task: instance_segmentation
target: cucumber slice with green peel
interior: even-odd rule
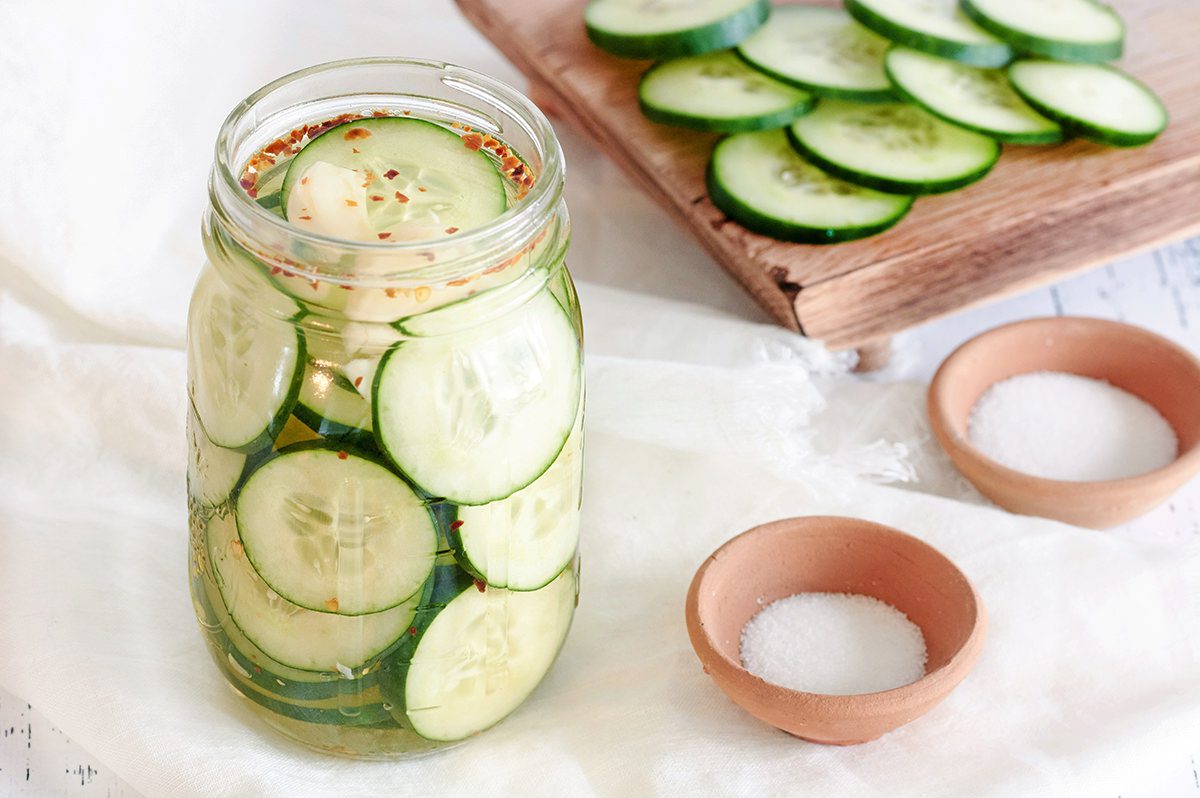
[[[1009,68],[1008,75],[1013,87],[1035,110],[1062,125],[1067,132],[1102,144],[1121,147],[1140,146],[1155,139],[1168,125],[1168,113],[1162,102],[1149,87],[1110,65],[1064,63],[1035,59],[1018,61]]]
[[[490,586],[519,591],[537,590],[552,581],[575,557],[578,546],[580,521],[579,512],[582,490],[582,418],[581,414],[574,431],[552,466],[529,486],[507,498],[489,505],[460,507],[456,519],[449,527],[450,542],[461,565]]]
[[[748,229],[780,240],[814,244],[835,243],[866,237],[887,229],[899,221],[913,205],[913,197],[883,193],[845,182],[831,176],[806,161],[793,149],[784,131],[767,131],[729,136],[715,146],[707,177],[710,198],[719,209]]]
[[[262,312],[229,291],[212,268],[205,269],[197,283],[189,311],[189,394],[203,431],[213,445],[250,453],[267,447],[284,424],[298,395],[305,357],[305,338],[294,326]]]
[[[883,69],[883,57],[891,42],[859,24],[842,9],[819,6],[783,5],[774,9],[767,23],[738,46],[737,53],[755,68],[779,80],[806,90],[819,97],[874,102],[889,101],[898,99]]]
[[[1017,144],[1047,144],[1063,141],[1063,132],[1059,125],[1039,114],[1014,91],[1004,70],[971,66],[929,55],[909,48],[893,47],[886,56],[886,67],[889,76],[904,96],[930,113],[946,121],[1006,143]]]
[[[445,578],[446,589],[458,591],[429,621],[415,621],[416,635],[401,649],[380,678],[384,693],[399,692],[404,712],[413,729],[425,739],[448,742],[464,739],[492,727],[516,709],[534,690],[552,666],[567,635],[577,598],[575,573],[569,566],[551,583],[537,591],[517,592],[475,584],[449,573]]]
[[[362,447],[375,448],[371,419],[372,413],[370,404],[343,373],[327,362],[310,360],[305,372],[294,413],[297,418],[321,437]]]
[[[505,212],[508,203],[505,182],[496,164],[482,148],[471,149],[465,139],[452,130],[424,120],[402,117],[360,119],[329,129],[306,145],[293,159],[282,186],[281,200],[288,222],[304,230],[355,241],[390,242],[435,240],[486,224]]]
[[[503,499],[530,484],[554,462],[572,429],[581,397],[580,345],[575,329],[551,293],[542,291],[522,306],[481,326],[450,334],[402,341],[385,355],[375,375],[373,391],[374,430],[381,451],[425,494],[462,505],[480,505]]]
[[[993,139],[945,122],[912,105],[902,104],[864,104],[830,100],[821,102],[815,111],[793,123],[787,132],[792,145],[808,160],[830,174],[856,184],[893,194],[928,194],[952,191],[979,180],[993,167],[1000,154],[1000,144]]]
[[[612,54],[622,57],[654,60],[705,53],[732,47],[758,28],[767,18],[771,10],[770,0],[592,0],[587,7],[584,17],[587,34],[595,45]]]
[[[845,0],[845,8],[858,22],[880,35],[898,44],[931,54],[978,66],[997,67],[1007,64],[1014,56],[1013,49],[1005,42],[974,23],[958,6],[957,0]]]
[[[291,672],[277,674],[281,679],[298,681],[295,671],[361,674],[362,667],[389,649],[406,634],[416,612],[420,596],[384,612],[369,615],[349,616],[308,610],[288,602],[262,580],[246,556],[243,540],[239,536],[237,522],[230,516],[218,516],[210,520],[208,530],[208,551],[217,585],[225,607],[236,628],[260,651],[272,661],[291,668]]]
[[[1005,41],[1017,51],[1063,61],[1082,62],[1103,62],[1119,58],[1123,54],[1125,31],[1124,23],[1113,8],[1090,0],[961,0],[963,12],[982,28]]]
[[[787,85],[752,68],[729,50],[677,58],[658,63],[645,73],[639,85],[639,104],[644,115],[654,122],[702,131],[737,132],[782,127],[807,112],[813,105],[812,94]]]
[[[206,510],[224,505],[240,481],[246,466],[247,456],[244,452],[222,448],[211,443],[200,427],[194,408],[189,413],[187,428],[190,441],[187,475],[188,494]]]
[[[363,452],[339,449],[337,444],[322,442],[292,445],[263,463],[247,478],[236,499],[237,526],[246,557],[262,580],[286,601],[316,612],[352,616],[378,613],[407,603],[423,588],[432,567],[439,540],[434,520],[423,499],[392,471]]]

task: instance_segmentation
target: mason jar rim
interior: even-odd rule
[[[263,225],[275,235],[352,255],[396,255],[474,250],[472,255],[452,255],[436,269],[404,269],[393,276],[416,279],[436,271],[441,278],[462,273],[462,261],[476,262],[503,251],[510,242],[516,244],[535,235],[551,221],[562,200],[565,171],[564,157],[551,123],[533,102],[512,86],[472,69],[434,60],[386,56],[375,56],[331,61],[296,70],[262,86],[234,107],[222,124],[217,137],[210,196],[215,211],[223,224],[247,230],[253,225]],[[361,241],[304,230],[258,204],[239,183],[242,164],[235,163],[237,128],[266,98],[303,80],[328,73],[372,66],[414,67],[441,74],[441,82],[496,105],[522,124],[535,143],[541,163],[534,184],[522,200],[485,224],[465,230],[451,238],[423,241]],[[318,277],[348,284],[372,281],[359,275],[312,273]],[[373,275],[375,282],[387,282],[388,275]],[[403,87],[397,88],[396,97],[404,96]]]

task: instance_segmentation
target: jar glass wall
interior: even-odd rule
[[[565,638],[577,599],[583,403],[580,314],[564,260],[570,228],[562,198],[563,158],[548,122],[526,98],[486,76],[438,63],[368,58],[320,66],[283,78],[251,96],[233,112],[220,132],[203,235],[208,260],[195,289],[189,316],[189,500],[191,590],[208,646],[229,685],[270,725],[309,746],[354,757],[387,757],[429,750],[468,738],[501,720],[520,705],[549,670]]]

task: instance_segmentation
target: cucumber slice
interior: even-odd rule
[[[883,69],[883,59],[890,42],[859,24],[842,9],[819,6],[784,5],[774,9],[767,23],[738,46],[737,53],[755,68],[779,80],[804,89],[819,97],[874,102],[896,100],[896,95]]]
[[[434,520],[423,500],[392,471],[362,453],[339,450],[335,444],[321,443],[291,445],[260,466],[248,477],[236,499],[237,525],[246,556],[264,582],[287,601],[316,612],[349,616],[376,613],[402,605],[420,591],[431,570],[438,543]]]
[[[1115,10],[1092,0],[1057,0],[1048,3],[1043,0],[962,0],[962,11],[981,27],[1006,41],[1018,51],[1063,61],[1102,62],[1118,58],[1123,54],[1125,31],[1124,24]]]
[[[578,547],[582,485],[582,417],[580,413],[574,430],[553,465],[531,485],[503,500],[486,505],[459,507],[457,521],[449,525],[450,542],[462,566],[491,586],[520,591],[538,590],[548,584],[574,559]]]
[[[188,495],[207,510],[219,507],[227,501],[242,477],[247,459],[246,453],[220,447],[211,443],[200,427],[194,408],[190,408],[187,426],[190,443],[187,476]]]
[[[1061,124],[1068,132],[1102,144],[1123,147],[1145,145],[1158,136],[1168,125],[1168,111],[1151,89],[1127,74],[1111,66],[1098,64],[1073,64],[1034,59],[1018,61],[1009,68],[1008,75],[1014,89],[1037,111]]]
[[[375,376],[373,394],[374,428],[381,451],[428,496],[442,497],[457,504],[476,505],[501,500],[530,484],[552,464],[570,433],[581,397],[580,344],[573,326],[550,292],[542,291],[523,306],[481,326],[439,336],[402,341],[385,355]],[[471,314],[476,309],[468,302],[442,309],[438,314]],[[448,316],[441,317],[453,328],[458,328]]]
[[[776,80],[752,68],[729,50],[678,58],[657,63],[645,73],[639,85],[639,104],[644,115],[654,122],[702,131],[733,132],[768,129],[782,127],[807,112],[813,105],[812,95]]]
[[[189,393],[201,426],[212,444],[249,453],[267,447],[287,420],[299,390],[305,356],[305,339],[292,324],[270,316],[233,295],[210,266],[200,276],[189,310]]]
[[[490,587],[482,590],[461,580],[452,584],[462,588],[427,625],[417,622],[410,663],[404,653],[399,654],[396,681],[402,686],[404,711],[414,730],[427,740],[456,741],[476,734],[500,722],[528,697],[551,667],[567,635],[577,596],[575,574],[569,567],[548,585],[534,592],[516,592]]]
[[[946,121],[1006,143],[1019,144],[1046,144],[1063,140],[1062,127],[1033,110],[1012,88],[1003,70],[971,66],[929,55],[909,48],[893,47],[886,55],[887,74],[904,96],[930,113]]]
[[[974,23],[959,8],[956,0],[845,0],[846,10],[861,24],[896,43],[930,54],[978,66],[997,67],[1007,64],[1014,55],[1012,48],[1006,43]]]
[[[482,225],[503,214],[507,207],[506,184],[496,164],[482,148],[471,149],[459,134],[428,121],[404,117],[359,119],[330,129],[308,143],[292,161],[282,186],[281,201],[288,221],[299,228],[344,239],[377,242],[437,240]]]
[[[301,385],[297,404],[293,411],[296,417],[321,437],[363,447],[374,448],[374,437],[372,433],[370,404],[345,375],[328,361],[309,360]],[[360,376],[355,379],[365,384],[365,378]]]
[[[796,121],[787,131],[792,144],[806,158],[825,171],[850,182],[889,193],[928,194],[955,190],[982,178],[994,165],[1000,155],[1000,146],[995,140],[945,122],[914,106],[903,104],[861,104],[830,100],[821,102],[814,112]]]
[[[885,193],[844,182],[827,174],[805,160],[795,151],[782,130],[733,135],[720,141],[714,150],[707,175],[709,196],[719,209],[749,229],[780,240],[813,244],[836,243],[873,235],[895,225],[913,205],[913,197]]]
[[[418,597],[386,611],[372,615],[350,616],[311,611],[288,602],[263,582],[245,554],[244,544],[233,516],[217,516],[208,525],[208,549],[220,595],[234,624],[254,646],[271,660],[296,670],[328,673],[360,671],[363,665],[389,649],[406,634],[416,612]],[[285,675],[296,681],[293,671]]]
[[[771,12],[770,0],[591,0],[585,11],[584,18],[587,34],[595,45],[612,54],[625,58],[660,59],[705,53],[728,48],[738,43],[762,24]]]

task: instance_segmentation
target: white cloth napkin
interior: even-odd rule
[[[254,87],[288,69],[335,57],[387,52],[433,56],[516,77],[443,0],[236,2],[87,4],[50,0],[0,5],[0,103],[13,123],[0,157],[0,508],[0,684],[31,702],[62,730],[147,796],[472,795],[1113,795],[1177,757],[1200,736],[1200,553],[1194,545],[1139,542],[870,483],[911,477],[950,495],[956,478],[919,442],[920,392],[915,386],[854,383],[819,348],[781,332],[709,311],[589,286],[584,288],[591,384],[581,607],[559,663],[533,697],[507,723],[459,748],[411,762],[359,763],[312,754],[270,733],[229,693],[209,659],[193,617],[185,572],[183,316],[201,253],[196,233],[212,139],[224,112]],[[799,742],[757,722],[730,704],[700,670],[681,622],[683,597],[694,568],[722,541],[755,523],[799,513],[845,513],[889,523],[926,539],[956,560],[980,590],[991,617],[991,635],[978,669],[932,714],[874,743],[836,749]],[[578,234],[572,257],[597,272],[607,254],[604,221],[620,211],[629,240],[654,241],[668,222],[656,212],[630,218],[628,192],[596,191],[587,180],[570,189]],[[647,248],[627,251],[649,270],[679,253]],[[589,162],[589,178],[618,180]],[[880,428],[901,440],[877,441]]]

